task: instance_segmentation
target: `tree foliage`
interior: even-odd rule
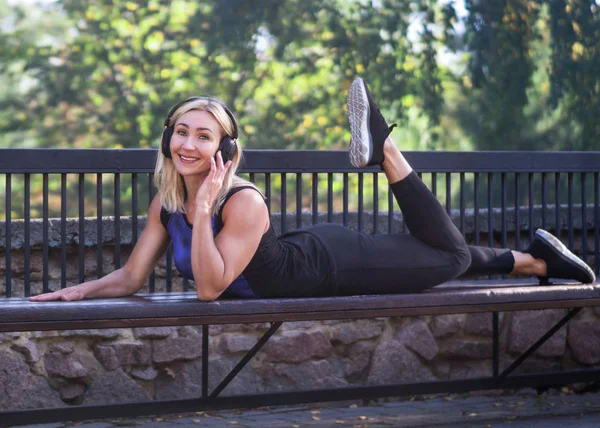
[[[253,148],[344,148],[349,137],[344,108],[346,90],[356,75],[365,77],[388,119],[401,125],[395,133],[405,149],[595,149],[600,136],[599,107],[600,35],[598,3],[594,0],[466,0],[462,2],[446,0],[140,0],[60,0],[40,3],[37,8],[20,6],[2,0],[0,37],[0,144],[8,146],[32,145],[46,147],[157,147],[165,114],[174,103],[193,95],[214,95],[227,103],[240,119],[243,146]]]

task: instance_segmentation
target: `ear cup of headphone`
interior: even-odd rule
[[[230,160],[233,160],[234,155],[237,149],[237,145],[235,141],[231,137],[227,136],[221,140],[218,150],[222,152],[221,153],[223,160],[223,164]]]
[[[166,127],[163,132],[163,134],[161,142],[161,148],[163,155],[167,158],[172,158],[170,150],[170,142],[174,132],[174,128],[172,127]]]

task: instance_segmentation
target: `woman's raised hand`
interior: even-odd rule
[[[210,213],[222,187],[225,175],[232,163],[231,160],[224,164],[221,151],[218,151],[216,156],[211,159],[211,167],[209,173],[200,187],[196,195],[196,211],[200,210],[207,213]]]
[[[54,300],[73,301],[81,300],[85,298],[84,292],[77,286],[62,289],[54,292],[46,293],[39,295],[30,297],[28,301],[37,302],[50,301]]]

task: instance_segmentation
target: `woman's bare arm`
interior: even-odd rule
[[[197,210],[195,215],[192,242],[192,267],[196,284],[199,300],[211,301],[217,298],[242,272],[247,266],[257,249],[261,239],[269,224],[269,216],[267,208],[261,195],[253,189],[246,189],[238,192],[230,198],[223,210],[222,216],[224,227],[214,239],[210,213],[205,210]]]
[[[31,297],[29,301],[74,300],[79,300],[87,298],[110,297],[119,297],[133,294],[141,288],[147,279],[158,260],[164,252],[169,242],[169,235],[161,223],[160,218],[161,204],[157,195],[150,205],[146,226],[134,248],[132,253],[124,266],[99,279],[86,282],[73,287],[70,287],[53,292]]]

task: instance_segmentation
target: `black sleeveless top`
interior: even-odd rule
[[[256,251],[248,265],[221,296],[226,297],[279,297],[298,296],[301,289],[304,295],[314,296],[330,294],[334,268],[332,263],[332,259],[318,234],[309,229],[299,229],[277,237],[271,223],[268,229],[263,235]],[[171,238],[173,245],[174,261],[179,272],[189,279],[193,279],[191,264],[191,244],[192,226],[182,213],[169,213],[162,207],[161,214],[161,221]],[[223,227],[222,212],[227,201],[237,192],[246,189],[256,189],[250,186],[239,186],[229,191],[218,213],[212,220],[213,230],[215,237]]]

